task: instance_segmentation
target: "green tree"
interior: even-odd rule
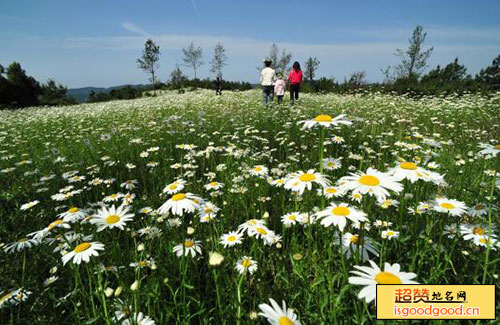
[[[493,61],[491,65],[481,70],[476,76],[476,80],[482,88],[492,90],[500,90],[500,55],[498,55]]]
[[[225,53],[225,49],[221,42],[217,43],[214,49],[214,56],[210,62],[211,66],[212,66],[210,71],[216,75],[214,76],[221,78],[222,80],[222,69],[226,64],[227,57]]]
[[[149,79],[152,84],[154,90],[156,83],[155,71],[159,68],[159,62],[158,64],[160,53],[160,48],[152,39],[148,39],[145,44],[145,46],[141,58],[137,59],[137,63],[139,68],[143,70],[147,73],[151,75]]]
[[[198,68],[202,66],[204,63],[202,57],[202,48],[200,47],[195,47],[192,41],[191,44],[186,48],[182,49],[184,56],[183,58],[184,66],[191,67],[193,68],[194,72],[194,79],[197,79],[197,72]]]
[[[419,25],[413,31],[412,36],[409,40],[409,46],[407,50],[397,49],[395,55],[401,59],[401,63],[395,67],[396,78],[400,79],[403,78],[411,78],[414,74],[418,78],[423,71],[427,66],[427,61],[433,51],[433,47],[424,50],[423,47],[427,33],[424,32],[423,27]]]
[[[41,92],[41,88],[39,83],[31,76],[27,76],[25,72],[22,68],[20,64],[16,62],[12,62],[7,68],[6,72],[7,78],[9,85],[9,90],[11,94],[10,101],[10,105],[19,107],[34,106],[38,105],[38,97]]]
[[[187,78],[183,73],[178,64],[176,64],[175,69],[171,71],[170,76],[170,84],[175,88],[181,88],[187,80]]]
[[[40,104],[51,105],[56,105],[65,104],[71,101],[67,96],[67,88],[61,85],[58,85],[53,79],[49,79],[46,84],[41,86],[41,93],[39,98]]]
[[[312,58],[313,57],[309,57],[306,61],[305,64],[305,68],[304,75],[305,79],[310,81],[310,83],[312,83],[314,79],[317,68],[318,69],[320,62],[316,57]]]

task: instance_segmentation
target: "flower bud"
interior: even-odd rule
[[[105,295],[108,299],[109,298],[113,295],[114,291],[112,288],[108,287],[105,290]]]
[[[115,297],[119,297],[122,292],[123,288],[122,286],[119,286],[115,291],[114,293]]]
[[[139,289],[139,285],[140,285],[138,280],[136,280],[130,287],[131,291],[137,291]]]

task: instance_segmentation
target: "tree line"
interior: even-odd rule
[[[30,106],[47,105],[56,105],[77,104],[74,98],[67,96],[67,88],[50,79],[44,84],[42,84],[34,78],[27,75],[18,62],[13,62],[5,68],[0,64],[0,107],[17,108]]]
[[[437,66],[424,73],[428,67],[428,61],[432,54],[433,47],[425,48],[424,44],[427,35],[422,26],[417,26],[410,37],[407,49],[396,49],[395,55],[399,58],[399,63],[381,70],[385,78],[383,82],[367,83],[365,71],[356,71],[341,82],[331,77],[317,77],[317,72],[321,63],[318,58],[310,56],[303,64],[305,81],[302,88],[306,92],[349,92],[362,90],[430,95],[446,93],[481,92],[500,91],[500,55],[493,59],[492,63],[473,76],[467,73],[467,69],[457,58],[443,67]],[[131,99],[143,96],[144,90],[167,89],[179,89],[213,88],[213,78],[199,79],[199,69],[205,64],[202,48],[191,42],[187,47],[182,49],[182,66],[193,70],[194,79],[190,79],[184,74],[179,64],[169,73],[167,82],[161,82],[158,76],[160,48],[151,38],[145,42],[141,57],[136,60],[137,66],[149,75],[150,86],[139,88],[129,86],[104,93],[90,92],[87,102],[95,102],[119,99]],[[67,88],[50,79],[45,84],[26,74],[18,62],[13,62],[5,68],[0,64],[0,107],[15,108],[42,105],[60,105],[75,104],[76,100],[67,94]],[[250,90],[253,86],[249,82],[229,81],[223,80],[223,70],[227,63],[227,55],[223,44],[219,42],[214,47],[212,57],[209,62],[212,77],[221,79],[223,90]],[[291,52],[273,43],[266,58],[271,60],[276,71],[286,75],[293,57]],[[257,67],[258,71],[263,67]]]

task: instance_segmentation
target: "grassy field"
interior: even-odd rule
[[[378,94],[352,95],[303,95],[297,106],[261,106],[259,91],[228,93],[216,98],[209,90],[182,94],[166,93],[158,97],[56,108],[33,108],[17,111],[0,111],[0,266],[0,324],[146,324],[199,323],[203,324],[264,323],[268,320],[277,324],[332,324],[342,322],[375,323],[375,283],[471,284],[496,284],[498,294],[500,262],[498,236],[500,189],[500,95],[480,96],[411,98]],[[269,301],[270,297],[287,308],[281,311]],[[497,315],[500,308],[500,300],[497,294]]]

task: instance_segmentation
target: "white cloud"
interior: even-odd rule
[[[144,36],[149,36],[149,34],[139,27],[135,25],[132,23],[126,21],[121,23],[122,27],[131,32]]]

